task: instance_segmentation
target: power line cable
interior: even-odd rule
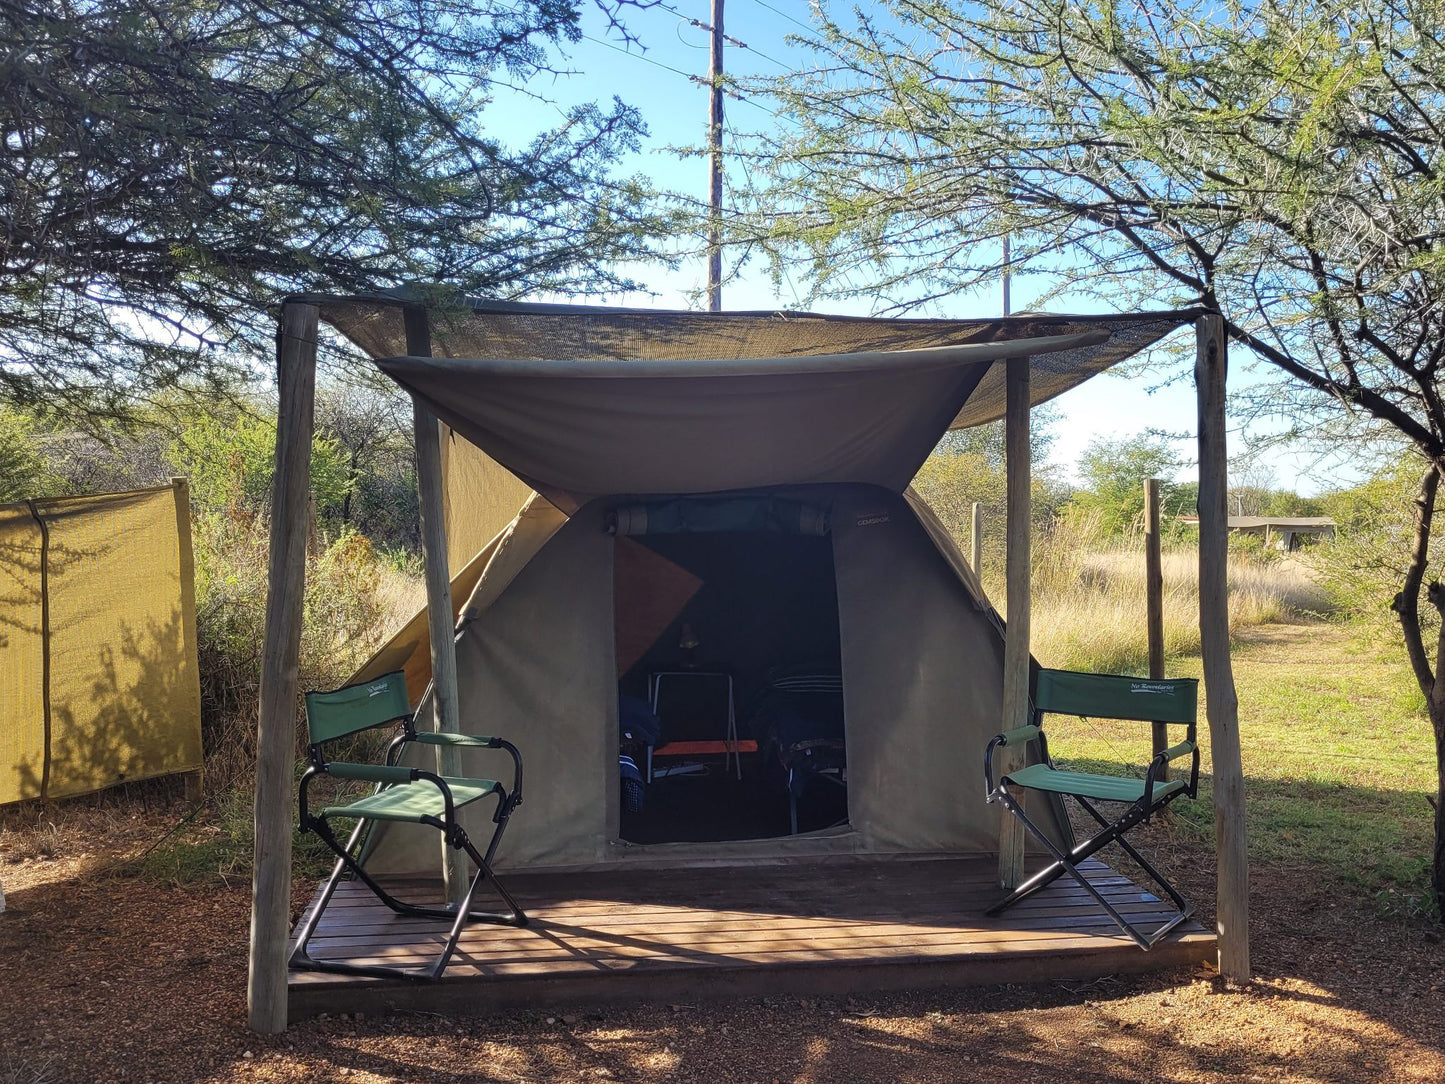
[[[803,22],[774,6],[762,0],[753,0],[753,2],[789,21],[803,29],[811,32],[815,30],[816,28],[807,23]]]

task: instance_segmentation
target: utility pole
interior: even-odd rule
[[[708,311],[721,312],[721,280],[722,266],[721,245],[723,96],[724,0],[711,0],[711,48],[709,72],[710,95],[708,140],[710,164],[709,223],[708,236]]]
[[[1002,239],[1002,260],[1003,264],[1002,283],[1002,314],[1006,317],[1011,315],[1011,236],[1007,234]]]

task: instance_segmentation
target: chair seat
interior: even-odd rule
[[[323,811],[324,817],[348,817],[421,823],[426,817],[443,817],[445,810],[445,800],[440,789],[428,780],[417,781],[395,785],[346,805],[326,807]],[[495,780],[444,777],[453,797],[453,805],[456,809],[501,790]]]
[[[1100,800],[1133,803],[1142,799],[1145,788],[1145,779],[1075,772],[1052,768],[1045,764],[1034,764],[1013,772],[1005,777],[1005,782],[1031,789]],[[1171,794],[1185,789],[1186,782],[1176,779],[1166,782],[1156,781],[1152,794],[1155,804]]]

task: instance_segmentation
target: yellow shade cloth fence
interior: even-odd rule
[[[126,493],[32,501],[0,507],[0,805],[26,799],[75,796],[119,783],[201,769],[200,697],[188,486],[180,479],[170,486]]]

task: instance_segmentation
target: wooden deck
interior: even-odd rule
[[[1192,921],[1146,954],[1123,936],[1086,892],[1065,878],[996,919],[981,913],[996,898],[995,863],[976,858],[832,859],[798,864],[518,875],[506,882],[532,921],[526,930],[476,924],[466,931],[442,981],[431,983],[309,972],[291,972],[289,1004],[293,1021],[323,1012],[422,1010],[484,1013],[512,1007],[617,1000],[689,1001],[708,996],[774,994],[824,995],[957,984],[1021,982],[1176,968],[1214,959],[1216,937]],[[443,939],[438,923],[395,916],[358,883],[341,886],[310,945],[313,957],[382,963],[424,964]],[[1095,860],[1085,867],[1122,913],[1146,922],[1166,914],[1168,906]],[[414,881],[395,884],[401,899],[439,900],[440,884]]]

